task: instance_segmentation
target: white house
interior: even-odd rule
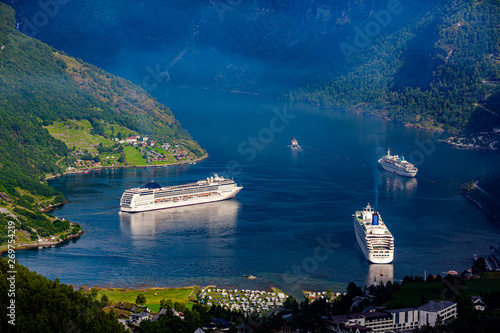
[[[126,137],[125,140],[125,142],[130,143],[138,142],[137,141],[137,137],[135,136],[129,136],[131,137]]]
[[[130,319],[130,321],[135,323],[138,324],[144,320],[149,319],[150,313],[146,312],[140,312],[142,313],[137,313],[131,314]]]
[[[484,310],[488,307],[487,306],[484,302],[481,296],[472,296],[471,299],[472,304],[476,310],[481,311],[486,311]]]

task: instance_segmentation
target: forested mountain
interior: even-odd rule
[[[464,130],[470,124],[469,130],[480,129],[490,130],[500,124],[497,102],[500,90],[497,86],[500,81],[500,55],[499,50],[500,32],[498,28],[500,21],[500,7],[498,1],[481,1],[458,0],[454,1],[437,1],[424,13],[417,13],[392,33],[385,34],[381,31],[376,35],[377,43],[371,43],[368,35],[377,33],[384,24],[390,24],[390,20],[375,14],[360,25],[366,29],[352,36],[351,44],[345,43],[343,50],[349,61],[353,63],[350,69],[330,80],[311,84],[292,94],[296,98],[326,105],[332,105],[379,114],[404,124],[414,124],[425,127]],[[493,110],[478,106],[486,103],[491,106]],[[396,6],[402,15],[405,8]],[[474,114],[474,122],[468,123]]]
[[[57,120],[62,121],[69,119],[88,120],[96,131],[108,124],[117,124],[161,142],[182,143],[197,156],[203,155],[204,151],[192,139],[187,131],[182,128],[169,109],[155,100],[141,88],[124,79],[115,76],[82,61],[72,58],[37,40],[27,36],[16,30],[15,14],[12,8],[0,2],[0,204],[14,212],[13,206],[20,205],[27,209],[40,208],[39,203],[43,200],[43,206],[64,202],[64,195],[45,185],[43,181],[46,174],[56,174],[64,172],[67,166],[64,160],[68,155],[68,149],[64,143],[53,138],[42,125],[48,125]]]
[[[19,31],[35,37],[69,53],[151,89],[158,85],[215,87],[221,89],[255,92],[276,96],[286,95],[298,100],[383,115],[400,123],[454,130],[490,129],[499,123],[498,117],[476,105],[487,103],[496,92],[499,76],[499,5],[497,0],[436,0],[354,0],[342,1],[318,0],[174,1],[149,0],[145,1],[124,0],[119,3],[109,0],[90,0],[83,3],[68,2],[48,11],[28,0],[18,0],[12,4],[18,11]],[[47,21],[37,25],[36,17],[47,15]],[[467,127],[472,115],[475,119],[472,128]]]

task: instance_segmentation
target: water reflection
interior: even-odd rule
[[[393,282],[394,275],[394,271],[393,264],[370,264],[366,281],[366,286],[374,285],[378,285],[381,281],[384,285],[389,281]]]
[[[394,201],[401,198],[407,199],[415,196],[417,189],[418,183],[416,178],[409,178],[403,177],[393,174],[386,172],[380,172],[380,178],[381,182],[385,189],[387,195],[387,199]]]
[[[119,213],[120,219],[120,228],[123,233],[130,234],[133,239],[138,239],[150,237],[165,233],[176,233],[203,229],[208,234],[217,234],[224,230],[226,231],[234,229],[240,207],[239,201],[235,200],[226,200],[218,202],[173,208],[161,210],[137,213]]]

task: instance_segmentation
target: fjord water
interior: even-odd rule
[[[441,274],[451,269],[461,271],[470,267],[473,254],[484,255],[489,254],[489,245],[498,243],[500,228],[485,217],[484,213],[457,193],[460,185],[488,171],[500,162],[497,152],[456,150],[436,140],[443,134],[398,126],[383,119],[266,98],[259,96],[159,86],[153,93],[162,102],[170,107],[183,125],[211,156],[198,164],[155,168],[116,169],[66,176],[50,181],[50,185],[64,193],[69,203],[52,214],[80,223],[86,232],[80,239],[50,249],[19,251],[17,257],[20,263],[52,279],[78,286],[89,285],[129,287],[207,285],[243,288],[265,288],[276,286],[288,292],[302,290],[342,290],[350,280],[362,285],[386,278],[402,279],[405,275]],[[142,185],[151,178],[163,185],[181,184],[209,177],[213,171],[232,178],[244,187],[235,199],[217,203],[135,214],[118,213],[120,196],[125,189]],[[356,244],[351,215],[368,204],[375,206],[395,237],[395,259],[392,265],[369,265]],[[402,154],[419,165],[419,175],[414,179],[403,178],[380,170],[375,163],[389,146],[394,154]],[[301,150],[293,150],[288,146],[295,136],[301,146]],[[246,280],[243,275],[256,275],[258,280]]]

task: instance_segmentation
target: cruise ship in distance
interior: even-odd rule
[[[383,264],[392,263],[394,256],[394,239],[391,233],[383,221],[380,215],[368,204],[362,211],[357,211],[353,216],[353,220],[355,233],[358,244],[366,258],[369,262],[377,264]]]
[[[382,156],[378,161],[382,168],[387,171],[394,173],[398,175],[409,177],[413,177],[417,174],[418,170],[414,165],[405,160],[403,155],[401,158],[397,155],[391,155],[389,148],[387,154],[387,155]]]
[[[133,213],[191,205],[200,204],[224,200],[232,198],[243,188],[239,186],[231,179],[227,179],[214,174],[214,176],[197,182],[174,186],[163,187],[151,180],[143,186],[138,188],[127,189],[123,194],[120,201],[121,211]]]

